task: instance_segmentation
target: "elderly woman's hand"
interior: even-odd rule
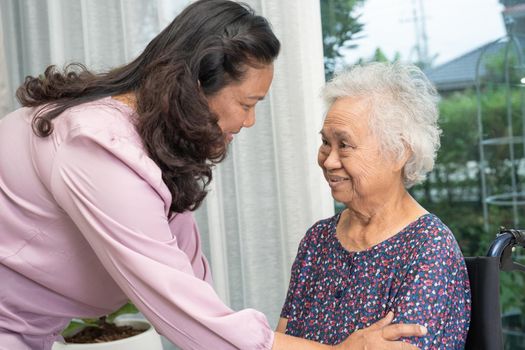
[[[390,324],[394,316],[393,312],[389,312],[385,317],[369,327],[357,331],[353,333],[343,342],[334,348],[338,350],[363,350],[367,349],[380,350],[418,350],[419,348],[411,344],[396,340],[402,337],[417,336],[422,336],[427,333],[426,328],[418,325],[408,324]]]

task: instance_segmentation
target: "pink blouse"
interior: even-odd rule
[[[109,97],[69,109],[53,121],[54,131],[48,138],[37,137],[30,126],[35,109],[22,108],[0,119],[0,349],[49,349],[72,317],[96,317],[113,311],[130,299],[162,335],[184,349],[271,349],[274,335],[264,315],[252,308],[234,312],[222,302],[213,289],[209,265],[201,250],[200,236],[191,212],[169,216],[171,196],[161,177],[161,171],[147,155],[132,124],[135,115],[129,107]]]

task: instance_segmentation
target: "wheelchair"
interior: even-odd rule
[[[470,282],[472,298],[471,313],[471,321],[465,348],[467,350],[504,350],[499,293],[500,289],[499,278],[500,271],[520,271],[525,272],[525,266],[513,261],[511,254],[514,247],[525,247],[525,231],[513,229],[502,228],[490,246],[487,255],[482,257],[465,257]]]

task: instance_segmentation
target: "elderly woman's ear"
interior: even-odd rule
[[[413,154],[413,153],[409,145],[404,142],[404,149],[402,153],[394,161],[394,170],[399,171],[397,170],[402,171],[408,161]]]

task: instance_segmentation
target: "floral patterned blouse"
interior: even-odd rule
[[[434,214],[425,214],[410,224],[397,234],[367,250],[358,252],[348,252],[336,237],[336,228],[340,213],[331,218],[320,221],[310,228],[301,242],[293,265],[289,288],[281,317],[288,319],[286,333],[332,345],[338,344],[355,331],[369,326],[386,315],[390,309],[396,314],[393,323],[414,323],[426,326],[429,331],[425,337],[413,337],[402,339],[424,349],[463,349],[469,325],[471,303],[468,276],[463,256],[451,231]]]

